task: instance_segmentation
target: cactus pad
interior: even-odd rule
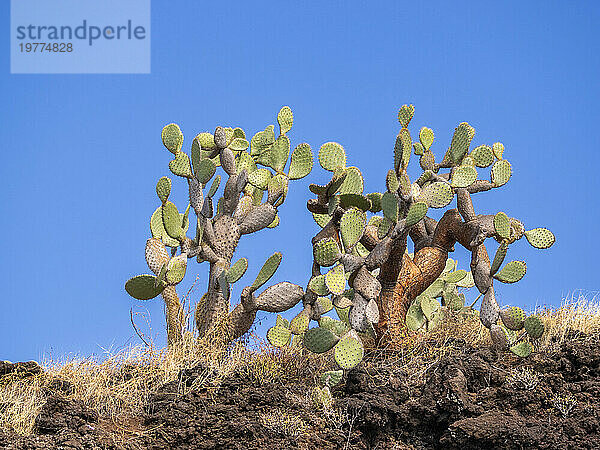
[[[160,239],[154,238],[149,238],[146,243],[145,254],[145,258],[149,268],[153,273],[158,274],[161,270],[165,263],[169,262],[169,255],[163,243]]]
[[[239,175],[245,168],[248,175],[258,169],[255,162],[251,155],[247,151],[243,151],[238,154],[236,161],[236,171]]]
[[[405,321],[406,325],[409,329],[414,331],[418,330],[425,324],[426,320],[425,316],[418,301],[413,301],[408,310]]]
[[[381,203],[382,195],[384,194],[377,192],[373,192],[375,193],[370,193],[366,195],[366,197],[371,203],[371,208],[369,208],[369,211],[375,213],[379,212],[382,208]]]
[[[325,282],[325,274],[321,275],[313,276],[309,282],[309,289],[316,294],[322,296],[328,295],[330,292]]]
[[[161,135],[163,144],[169,151],[175,155],[180,151],[183,144],[183,135],[178,125],[173,123],[171,123],[163,128]]]
[[[545,228],[537,228],[525,232],[525,236],[528,242],[534,247],[540,249],[545,249],[551,247],[555,241],[555,237],[553,233],[549,230]]]
[[[399,109],[398,116],[398,120],[402,126],[402,127],[406,128],[412,119],[415,111],[414,105],[410,104],[410,105],[405,104]]]
[[[467,152],[475,132],[475,130],[467,123],[463,121],[455,130],[451,143],[449,154],[451,161],[455,164],[459,164]]]
[[[185,152],[181,151],[175,154],[175,159],[169,162],[169,168],[173,174],[183,177],[190,178],[193,176],[192,171],[190,160],[188,156]]]
[[[504,150],[504,146],[502,143],[498,142],[493,144],[492,149],[494,156],[499,160],[501,160],[503,155]]]
[[[270,312],[283,312],[293,307],[303,298],[304,294],[302,287],[289,282],[280,282],[268,288],[259,295],[256,300],[256,305],[259,310]]]
[[[506,332],[502,328],[502,327],[496,324],[492,324],[490,328],[490,335],[493,342],[496,347],[503,350],[507,349],[509,346],[509,341]]]
[[[371,207],[371,203],[368,198],[362,195],[356,194],[343,194],[339,196],[340,204],[344,208],[348,208],[355,207],[364,211],[368,211]]]
[[[433,130],[427,127],[422,127],[419,133],[420,144],[421,143],[425,150],[429,150],[434,140],[434,134]]]
[[[333,371],[328,371],[323,373],[320,377],[320,381],[324,386],[332,387],[338,384],[341,380],[343,376],[343,370],[335,370]]]
[[[306,176],[311,172],[313,165],[313,157],[310,145],[306,143],[301,143],[296,147],[292,153],[288,176],[291,179],[300,179]]]
[[[304,335],[304,344],[309,351],[316,353],[323,353],[328,351],[339,342],[339,338],[329,330],[321,327],[315,327],[317,328],[308,329]]]
[[[514,353],[516,355],[520,357],[524,358],[530,355],[533,351],[533,347],[531,343],[527,341],[523,341],[519,343],[510,347],[510,351]]]
[[[150,224],[151,232],[153,237],[162,240],[164,244],[170,247],[175,247],[179,246],[179,241],[170,237],[167,233],[165,229],[162,217],[162,206],[159,206],[154,212],[151,217]]]
[[[333,308],[333,304],[332,300],[328,297],[323,296],[319,296],[315,302],[315,308],[318,309],[319,314],[324,314],[332,310]]]
[[[310,317],[308,311],[304,308],[300,313],[291,320],[290,325],[290,329],[293,334],[298,335],[305,333],[308,328],[310,321]]]
[[[221,176],[219,175],[217,175],[213,181],[209,190],[207,194],[207,197],[213,197],[217,191],[219,187],[221,180]]]
[[[544,331],[544,326],[539,317],[535,316],[530,316],[525,319],[523,324],[525,329],[530,337],[534,339],[537,339],[541,337]]]
[[[418,223],[426,216],[428,209],[427,202],[417,202],[412,204],[409,209],[406,218],[406,222],[405,226],[408,227],[412,226]]]
[[[381,291],[381,285],[377,278],[368,271],[364,265],[354,273],[354,279],[351,278],[353,288],[366,299],[376,299],[379,295]]]
[[[249,145],[248,141],[246,139],[238,137],[234,137],[228,146],[232,151],[243,151],[247,149]]]
[[[387,192],[383,194],[381,202],[384,215],[387,219],[394,223],[398,221],[399,208],[397,196],[391,192]]]
[[[341,255],[339,247],[336,241],[332,238],[326,238],[316,242],[313,246],[313,253],[315,261],[320,265],[326,267],[331,266],[338,261]]]
[[[279,266],[282,259],[282,255],[280,252],[276,252],[267,259],[261,268],[255,280],[251,286],[251,288],[255,290],[258,289],[268,281],[274,274]]]
[[[464,278],[456,283],[458,287],[465,288],[470,288],[474,286],[475,285],[473,276],[472,272],[469,271]]]
[[[293,123],[293,115],[292,110],[287,106],[282,107],[277,116],[278,123],[280,128],[280,134],[284,134],[291,130]]]
[[[267,189],[268,183],[272,176],[272,174],[269,170],[264,168],[260,168],[250,173],[248,177],[248,183],[262,190]]]
[[[267,332],[267,339],[272,346],[281,348],[289,344],[292,335],[289,329],[282,326],[277,325],[271,328]]]
[[[482,323],[485,327],[490,328],[492,324],[496,324],[498,320],[499,316],[499,307],[497,302],[495,298],[495,294],[493,286],[488,288],[488,289],[483,298],[480,310],[480,319]]]
[[[506,160],[498,160],[493,166],[491,172],[491,180],[493,184],[497,187],[501,186],[507,183],[511,177],[512,171],[511,164]]]
[[[241,258],[233,264],[232,264],[227,272],[227,281],[232,284],[236,282],[244,275],[246,271],[248,266],[248,262],[247,258]]]
[[[358,168],[354,167],[348,167],[346,170],[346,177],[340,187],[339,192],[341,194],[362,194],[364,189],[364,182],[363,177],[361,172]]]
[[[133,297],[139,300],[147,300],[157,297],[164,289],[164,284],[155,282],[157,278],[153,275],[139,275],[128,280],[125,285],[126,291]]]
[[[355,208],[351,208],[344,213],[340,221],[340,232],[342,241],[346,249],[352,248],[361,238],[364,232],[366,226],[367,220],[365,212]]]
[[[202,132],[197,135],[195,139],[200,147],[202,149],[206,149],[211,150],[216,148],[216,147],[214,143],[214,137],[212,133],[206,132]]]
[[[396,170],[399,170],[400,168],[405,169],[408,165],[412,151],[412,142],[410,134],[407,128],[402,128],[396,138],[394,150],[394,166]]]
[[[364,349],[359,337],[351,331],[335,345],[334,352],[334,357],[337,364],[343,369],[349,370],[357,366],[362,361],[364,354]]]
[[[253,207],[243,219],[240,223],[239,227],[241,234],[247,234],[255,232],[264,228],[271,224],[275,218],[277,210],[273,205],[266,203]]]
[[[487,167],[491,165],[494,161],[494,154],[492,150],[493,149],[486,145],[480,145],[473,150],[470,154],[470,156],[473,160],[474,164],[478,167]]]
[[[182,281],[185,275],[187,266],[187,256],[184,254],[174,257],[168,262],[166,276],[166,280],[168,284],[173,285],[177,284]]]
[[[172,203],[167,201],[161,208],[164,227],[165,230],[170,237],[174,239],[180,239],[184,236],[184,231],[182,227],[182,219],[178,211],[176,206]]]
[[[330,220],[331,220],[331,216],[327,215],[329,214],[324,214],[312,213],[312,216],[314,220],[321,228],[325,227]]]
[[[452,200],[454,195],[451,187],[448,183],[442,182],[435,182],[426,186],[422,191],[421,198],[417,200],[424,200],[430,207],[437,208],[441,208],[447,206]]]
[[[507,328],[511,330],[518,331],[522,329],[526,318],[526,315],[522,308],[516,307],[511,307],[504,310],[500,310],[500,315],[502,322],[505,326]]]
[[[345,152],[343,148],[340,144],[333,142],[329,142],[321,145],[318,155],[318,159],[320,164],[322,168],[329,171],[334,171],[337,167],[345,168],[346,164],[346,156]]]
[[[444,276],[444,280],[448,283],[457,283],[462,280],[467,276],[467,272],[463,269],[459,269],[448,273]]]
[[[494,275],[494,278],[504,283],[513,283],[517,282],[523,278],[526,273],[527,268],[525,261],[511,261],[504,266],[499,272]]]
[[[386,177],[386,187],[389,193],[396,193],[400,186],[399,181],[396,174],[394,170],[390,169],[387,174]]]
[[[167,201],[171,191],[171,179],[167,177],[161,177],[158,181],[156,187],[156,192],[159,198],[163,204]]]
[[[344,291],[346,286],[346,279],[343,264],[338,264],[329,270],[325,276],[325,283],[327,287],[330,292],[337,295],[341,295]]]
[[[508,246],[508,242],[502,242],[499,246],[495,254],[492,264],[491,263],[490,275],[494,275],[498,271],[504,260],[507,253]]]
[[[453,174],[451,184],[452,187],[461,188],[465,188],[469,186],[477,180],[477,170],[472,166],[463,164],[456,168]]]
[[[503,212],[498,212],[494,217],[494,227],[497,234],[503,239],[509,239],[511,232],[511,225],[510,220],[507,215]]]

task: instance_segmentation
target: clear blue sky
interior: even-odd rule
[[[599,144],[600,6],[597,2],[532,1],[528,2],[232,2],[152,2],[152,73],[148,75],[10,75],[8,30],[3,33],[0,75],[2,166],[2,193],[0,231],[4,244],[0,265],[3,281],[0,320],[0,359],[20,360],[72,354],[90,355],[138,342],[129,323],[129,308],[147,307],[156,343],[165,342],[161,299],[142,303],[127,296],[122,286],[130,276],[147,272],[143,246],[149,234],[148,218],[157,205],[155,181],[168,174],[169,155],[160,142],[161,127],[176,121],[185,133],[187,150],[197,132],[214,130],[216,125],[242,126],[249,135],[274,122],[279,107],[289,104],[296,115],[291,144],[307,141],[315,149],[330,139],[345,145],[349,163],[362,168],[368,192],[384,190],[384,175],[391,165],[394,140],[399,127],[395,114],[402,103],[413,103],[417,109],[411,128],[413,135],[425,124],[436,131],[435,153],[442,155],[458,122],[467,121],[477,129],[474,144],[503,142],[515,172],[508,186],[475,196],[477,213],[494,213],[501,210],[522,219],[528,228],[547,226],[559,239],[551,250],[533,250],[524,240],[511,247],[509,257],[528,261],[528,273],[521,283],[497,287],[501,303],[531,306],[538,304],[556,305],[577,289],[594,295],[600,288],[597,270],[600,180],[595,170]],[[289,280],[305,286],[308,279],[311,254],[310,237],[318,230],[305,206],[310,182],[325,182],[328,175],[317,166],[308,178],[292,184],[278,227],[244,238],[236,255],[249,257],[251,268],[236,288],[251,282],[265,258],[278,249],[285,255],[274,281]],[[179,291],[187,290],[198,272],[204,284],[206,266],[192,263]],[[174,195],[180,208],[185,206],[185,182],[175,179]],[[0,4],[0,27],[9,30],[9,1]],[[263,313],[259,333],[274,322],[275,315]],[[463,269],[469,265],[465,254],[458,252]],[[193,295],[195,301],[204,291],[201,285]]]

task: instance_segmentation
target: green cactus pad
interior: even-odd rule
[[[339,196],[335,196],[330,198],[327,204],[328,211],[328,215],[333,216],[335,212],[340,205],[340,201]]]
[[[449,151],[449,155],[452,162],[456,165],[460,163],[468,151],[472,139],[474,135],[475,131],[467,122],[462,122],[455,130]]]
[[[411,204],[406,217],[406,222],[405,226],[408,227],[415,225],[419,222],[426,216],[428,209],[427,203],[422,201]]]
[[[213,181],[209,190],[207,194],[207,197],[213,197],[217,191],[219,187],[221,180],[221,176],[219,175],[217,175]]]
[[[216,165],[213,160],[209,159],[201,159],[197,165],[194,169],[195,171],[196,177],[204,186],[208,183],[215,173],[216,169]]]
[[[421,308],[420,302],[414,301],[410,306],[407,312],[405,322],[407,327],[411,330],[416,331],[420,329],[426,322],[426,318]]]
[[[477,170],[472,166],[463,164],[456,168],[453,174],[451,184],[452,187],[461,188],[465,188],[469,186],[477,180]]]
[[[423,313],[428,320],[432,320],[434,315],[440,310],[441,306],[437,300],[422,294],[419,297],[419,304]]]
[[[412,150],[412,140],[409,132],[407,128],[402,128],[398,134],[396,138],[394,149],[394,166],[397,171],[401,169],[399,168],[405,169],[409,162]]]
[[[319,327],[327,329],[334,333],[336,336],[340,336],[348,332],[349,328],[347,323],[347,319],[349,307],[345,307],[346,315],[346,321],[340,320],[336,320],[328,316],[323,316],[318,319]],[[336,313],[339,308],[336,307]]]
[[[410,105],[404,104],[400,109],[398,113],[398,120],[402,126],[403,127],[407,127],[413,117],[415,108],[411,103]]]
[[[398,221],[399,206],[397,196],[390,192],[385,192],[382,197],[382,207],[383,213],[386,218],[394,223]]]
[[[364,211],[355,208],[351,208],[344,213],[341,219],[339,228],[343,244],[346,249],[352,248],[361,238],[364,232],[367,222],[366,215]]]
[[[284,134],[291,130],[293,123],[293,115],[292,110],[287,106],[282,107],[277,116],[278,123],[280,128],[280,134]]]
[[[159,198],[163,204],[167,201],[171,191],[171,179],[167,177],[161,177],[158,181],[156,187],[156,192]]]
[[[452,272],[447,273],[444,277],[444,281],[448,283],[457,283],[462,280],[467,276],[467,271],[463,270],[464,269],[460,269]]]
[[[541,249],[546,249],[552,246],[555,241],[555,237],[553,233],[549,230],[545,228],[537,228],[525,232],[525,236],[527,240],[534,248]]]
[[[463,158],[461,165],[466,165],[474,167],[475,166],[475,162],[473,158],[470,156],[468,155]]]
[[[494,156],[499,160],[501,160],[503,155],[504,150],[504,146],[502,143],[498,142],[493,144],[492,149]]]
[[[290,321],[284,318],[279,314],[277,314],[276,319],[276,326],[281,326],[289,329],[290,325]]]
[[[429,150],[434,140],[434,134],[433,130],[427,127],[422,127],[419,133],[419,139],[425,150]]]
[[[139,275],[128,280],[125,285],[125,288],[129,295],[139,300],[147,300],[157,297],[164,289],[165,285],[161,283],[156,283],[157,278],[153,275]]]
[[[304,335],[304,344],[309,351],[319,354],[327,352],[337,344],[340,340],[336,335],[329,330],[321,327],[315,327],[317,328],[308,329]]]
[[[470,288],[474,286],[475,285],[474,280],[472,273],[472,272],[469,271],[464,278],[456,283],[458,287],[465,288]]]
[[[463,293],[459,294],[457,293],[456,289],[447,294],[444,298],[445,305],[452,310],[456,311],[460,311],[465,305],[465,296]]]
[[[228,146],[231,150],[236,151],[242,151],[246,150],[249,146],[249,144],[247,140],[243,138],[238,137],[234,137],[231,142]]]
[[[336,328],[331,330],[337,335],[340,336],[344,333],[349,329],[349,316],[350,306],[346,307],[340,307],[333,304],[340,321],[344,326],[340,325]]]
[[[523,324],[525,329],[530,337],[534,339],[537,339],[541,337],[544,331],[544,326],[538,316],[532,315],[525,319]]]
[[[505,327],[511,330],[518,331],[522,329],[526,318],[526,315],[522,308],[516,307],[510,307],[504,310],[500,310],[500,317]]]
[[[319,311],[321,314],[325,314],[333,309],[333,304],[332,300],[328,297],[323,296],[319,296],[315,302],[315,306]],[[345,284],[345,279],[344,282]]]
[[[212,150],[217,148],[214,144],[214,137],[212,133],[206,132],[202,132],[197,135],[195,139],[201,148],[202,149],[208,149]]]
[[[328,295],[330,292],[325,282],[325,274],[321,274],[323,275],[318,275],[311,278],[308,286],[311,291],[318,295],[323,296]]]
[[[425,150],[423,146],[420,142],[416,142],[414,143],[413,144],[414,154],[418,156],[422,156],[424,154]]]
[[[285,175],[277,174],[269,180],[267,187],[268,197],[268,201],[276,207],[280,206],[283,202],[287,194],[288,188],[288,179]]]
[[[257,159],[257,163],[265,165],[272,168],[279,173],[283,172],[290,153],[290,139],[285,135],[280,135],[271,146],[269,150],[260,155]]]
[[[350,332],[335,345],[334,352],[334,357],[337,364],[343,369],[349,370],[357,366],[362,361],[364,354],[364,349],[362,343],[356,333]]]
[[[251,286],[251,288],[255,290],[258,289],[268,281],[274,274],[279,266],[282,259],[282,255],[280,252],[276,252],[267,259],[260,270],[255,280]]]
[[[341,295],[344,291],[346,286],[346,279],[343,264],[337,264],[325,274],[325,283],[327,287],[330,292],[337,295]]]
[[[331,220],[331,216],[327,215],[329,214],[324,214],[312,213],[312,216],[314,220],[321,228],[325,227],[330,220]]]
[[[290,331],[296,335],[300,335],[304,334],[307,330],[310,322],[310,318],[307,310],[303,309],[300,313],[291,320],[290,325]]]
[[[453,258],[447,258],[445,266],[443,270],[443,273],[451,272],[457,269],[457,261],[452,259]]]
[[[382,208],[381,201],[383,194],[378,192],[373,192],[375,193],[370,193],[366,195],[366,197],[371,203],[371,208],[369,208],[369,211],[375,213],[379,212]]]
[[[430,297],[434,298],[438,297],[443,294],[443,289],[445,285],[444,280],[441,278],[437,278],[424,292],[424,294],[428,295]]]
[[[343,370],[336,370],[334,371],[328,371],[323,373],[320,377],[320,382],[325,386],[332,387],[338,384],[341,380],[343,376]]]
[[[172,153],[176,155],[181,149],[183,142],[183,135],[178,125],[173,123],[171,123],[163,128],[161,134],[163,145]]]
[[[447,206],[452,200],[454,195],[451,187],[448,183],[442,182],[435,182],[426,186],[422,191],[421,197],[417,200],[424,200],[431,208],[441,208]]]
[[[176,206],[171,202],[167,201],[162,207],[162,217],[165,230],[170,237],[174,239],[182,239],[184,235],[184,231],[182,227],[182,222],[181,217],[178,211]]]
[[[361,172],[358,168],[354,167],[348,167],[346,170],[346,177],[339,189],[339,194],[362,194],[364,189],[364,182],[363,177]]]
[[[511,176],[512,170],[511,165],[508,161],[503,159],[495,162],[493,166],[491,172],[491,182],[497,187],[504,185],[508,182]]]
[[[343,194],[339,196],[340,204],[343,208],[347,209],[348,208],[355,207],[363,211],[368,211],[371,207],[371,203],[368,198],[362,195],[356,194]]]
[[[232,284],[236,282],[244,275],[246,271],[248,266],[248,262],[247,258],[241,258],[233,264],[232,264],[227,272],[227,281]]]
[[[499,272],[494,275],[494,278],[504,283],[513,283],[517,282],[523,278],[526,273],[527,268],[525,261],[511,261],[502,268]]]
[[[534,351],[533,347],[531,343],[527,341],[523,341],[519,343],[510,347],[510,351],[516,355],[523,358],[528,356]]]
[[[389,193],[396,193],[399,188],[400,184],[396,174],[394,170],[390,169],[387,174],[386,177],[386,187]]]
[[[241,138],[246,139],[246,137],[245,133],[243,129],[239,127],[237,127],[233,129],[233,138]]]
[[[336,241],[332,238],[326,238],[316,242],[313,246],[313,253],[315,261],[321,266],[331,266],[337,262],[341,255],[339,247]]]
[[[268,184],[271,178],[272,178],[272,174],[269,170],[264,168],[261,168],[256,170],[249,174],[248,178],[248,182],[252,185],[262,190],[267,189]]]
[[[180,283],[183,279],[185,275],[187,266],[187,255],[180,255],[172,258],[168,263],[166,275],[166,280],[168,284],[173,285]]]
[[[487,167],[491,165],[494,161],[494,154],[491,147],[487,145],[480,145],[473,150],[470,154],[470,156],[473,160],[474,164],[478,167]]]
[[[170,247],[175,247],[179,246],[179,241],[170,237],[166,231],[164,225],[162,215],[162,206],[159,206],[154,212],[151,217],[150,223],[151,233],[154,238],[159,239],[166,245]]]
[[[311,172],[313,165],[313,157],[310,145],[306,143],[301,143],[296,147],[292,153],[288,176],[291,179],[300,179],[306,176]]]
[[[175,155],[175,159],[169,162],[169,168],[173,174],[183,177],[190,178],[193,176],[189,156],[184,152],[180,151]]]
[[[247,151],[243,151],[239,153],[235,163],[236,173],[241,173],[245,168],[248,174],[248,175],[258,169],[255,162],[251,155]]]
[[[390,220],[386,218],[383,218],[383,220],[379,221],[377,227],[377,234],[379,239],[383,239],[389,232],[393,227],[394,223]]]
[[[318,159],[320,164],[322,168],[329,171],[334,171],[337,167],[346,168],[346,155],[344,149],[340,144],[333,142],[329,142],[321,145],[318,155]]]
[[[508,248],[508,243],[504,240],[499,246],[495,254],[492,264],[491,263],[490,275],[495,275],[499,269],[503,262],[506,256]]]
[[[285,346],[289,344],[292,335],[289,329],[282,326],[277,325],[271,328],[267,332],[267,338],[270,344],[276,347],[280,348]]]
[[[497,234],[503,239],[509,239],[511,231],[511,225],[509,217],[503,212],[498,212],[494,217],[494,227]]]

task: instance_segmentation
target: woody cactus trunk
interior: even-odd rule
[[[255,292],[263,286],[276,271],[281,260],[281,253],[275,253],[265,262],[254,282],[242,289],[240,302],[232,311],[230,307],[231,285],[243,276],[248,266],[248,261],[245,257],[231,263],[240,237],[279,225],[278,209],[286,198],[289,180],[299,179],[311,172],[313,161],[309,144],[299,144],[292,153],[288,173],[283,172],[290,157],[290,141],[287,135],[293,125],[293,114],[289,107],[283,107],[277,116],[281,134],[276,138],[273,125],[258,133],[248,142],[242,128],[217,127],[214,133],[199,133],[192,142],[191,158],[182,150],[183,134],[176,124],[167,125],[162,132],[162,143],[175,157],[168,165],[172,173],[187,180],[190,203],[182,214],[170,200],[171,180],[165,176],[158,181],[156,191],[161,203],[151,216],[150,225],[152,236],[146,243],[146,260],[153,275],[139,275],[127,281],[125,288],[130,295],[141,300],[151,299],[161,294],[165,302],[168,342],[170,346],[180,340],[186,323],[183,308],[175,287],[181,282],[186,272],[188,259],[195,258],[199,263],[206,262],[210,265],[207,290],[196,306],[195,321],[199,334],[203,335],[220,323],[224,325],[228,339],[238,338],[249,330],[258,311],[282,312],[296,305],[304,296],[303,287],[287,282],[275,284],[256,297]],[[220,165],[227,177],[222,196],[214,206],[213,199],[219,188],[222,177],[218,174],[205,194],[204,190]],[[197,217],[196,231],[194,239],[187,237],[190,207]]]

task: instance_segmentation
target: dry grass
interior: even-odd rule
[[[162,384],[176,380],[181,369],[195,367],[201,364],[207,368],[190,389],[202,387],[217,395],[221,381],[235,373],[244,375],[256,383],[272,382],[283,384],[296,381],[314,385],[317,377],[325,370],[333,368],[330,355],[316,356],[298,347],[291,347],[281,350],[275,349],[254,335],[245,341],[226,346],[218,336],[211,336],[198,340],[189,332],[180,344],[168,350],[157,350],[151,347],[132,347],[103,360],[87,358],[64,361],[43,361],[45,373],[24,379],[6,377],[0,378],[0,429],[26,435],[32,432],[35,419],[49,394],[48,387],[52,380],[59,378],[71,384],[74,389],[70,397],[82,401],[97,412],[104,422],[112,424],[113,430],[130,433],[142,432],[135,428],[133,418],[139,417],[146,407],[149,397]],[[464,320],[454,320],[450,318],[435,330],[427,334],[413,334],[407,337],[399,351],[374,350],[365,363],[366,369],[375,374],[383,369],[402,369],[413,377],[418,377],[441,356],[457,350],[456,341],[461,340],[476,347],[490,345],[487,330],[480,325],[478,316]],[[538,351],[552,351],[566,339],[571,339],[578,334],[600,334],[600,302],[580,296],[567,300],[560,308],[539,308],[534,312],[540,316],[546,327],[546,333],[536,344]]]

